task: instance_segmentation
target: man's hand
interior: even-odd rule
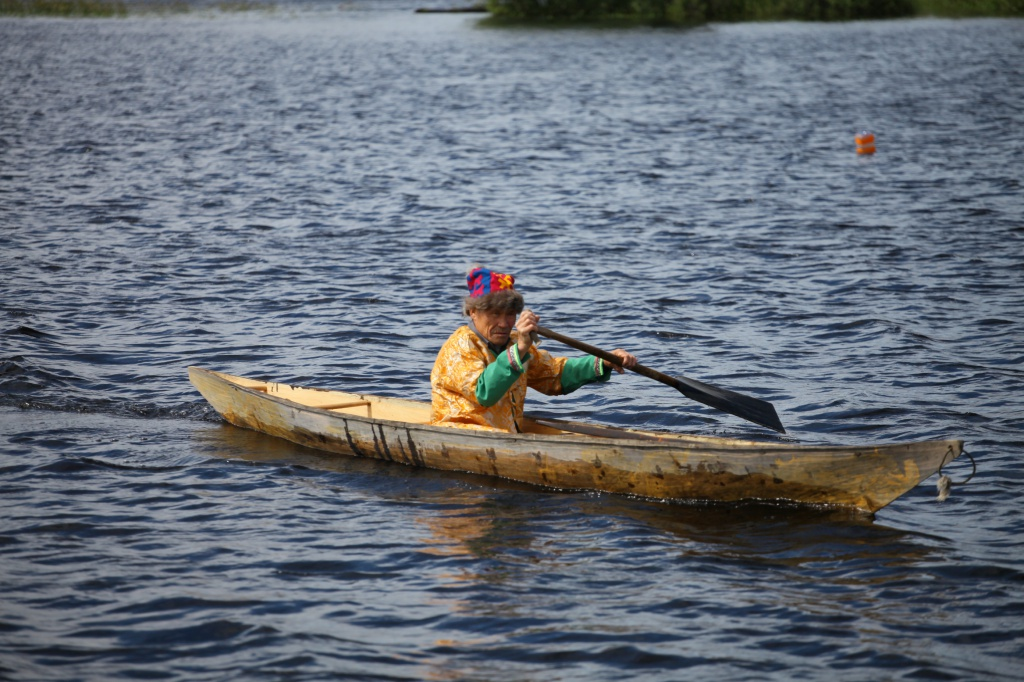
[[[622,367],[603,359],[602,360],[604,365],[612,368],[619,373],[624,373],[624,368],[628,369],[634,367],[637,363],[637,358],[633,355],[622,349],[616,349],[609,352],[622,360]]]
[[[517,344],[520,357],[524,356],[528,351],[533,342],[533,337],[539,325],[539,317],[529,309],[524,309],[518,318],[515,327],[518,332],[518,339]]]

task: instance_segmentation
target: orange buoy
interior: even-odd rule
[[[875,137],[871,132],[863,131],[855,136],[856,148],[858,154],[874,154],[876,150],[875,145]]]

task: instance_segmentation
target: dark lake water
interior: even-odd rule
[[[689,30],[482,30],[471,15],[413,15],[411,4],[280,5],[275,12],[78,20],[0,19],[0,680],[366,680],[1017,680],[1024,663],[1024,473],[1024,22],[1017,20],[721,25]],[[828,510],[660,504],[602,494],[550,492],[501,481],[325,455],[224,425],[187,382],[186,365],[296,383],[426,399],[432,358],[458,323],[464,270],[477,261],[511,273],[546,326],[597,345],[629,348],[650,366],[772,400],[794,443],[854,444],[951,437],[965,439],[978,475],[940,504],[931,479],[871,519]],[[595,422],[760,439],[778,437],[634,374],[559,400],[532,396],[532,412]],[[877,154],[857,156],[853,136],[864,128],[877,134]],[[965,459],[946,470],[958,482],[972,471]]]

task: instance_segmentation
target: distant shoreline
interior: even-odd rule
[[[562,0],[558,3],[533,0],[487,0],[491,16],[486,22],[493,25],[512,24],[585,25],[627,25],[631,24],[676,26],[699,25],[711,23],[740,23],[766,21],[800,21],[825,22],[874,20],[921,17],[955,18],[1008,17],[1024,17],[1024,0],[700,0]]]
[[[683,0],[609,0],[602,2],[579,0],[557,4],[558,11],[549,11],[550,4],[517,0],[489,0],[468,5],[454,5],[450,7],[425,7],[412,10],[415,14],[487,14],[480,24],[486,26],[535,26],[558,27],[589,26],[619,27],[644,26],[681,26],[714,23],[740,23],[764,21],[847,21],[925,17],[948,18],[1001,18],[1024,17],[1024,0],[820,0],[804,2],[781,0],[708,0],[702,3],[690,3]],[[231,12],[280,11],[288,8],[270,1],[249,0],[191,3],[185,0],[0,0],[0,16],[125,17],[130,15],[173,14],[207,11]]]

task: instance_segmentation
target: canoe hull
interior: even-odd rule
[[[315,389],[252,380],[190,367],[190,380],[227,422],[320,450],[430,468],[490,475],[562,490],[595,490],[667,500],[703,500],[725,502],[753,500],[850,507],[873,513],[906,492],[962,453],[963,442],[955,440],[863,447],[804,446],[610,429],[619,437],[607,438],[565,432],[531,422],[527,428],[535,433],[514,434],[427,425],[429,404]],[[561,421],[568,430],[575,425]]]

